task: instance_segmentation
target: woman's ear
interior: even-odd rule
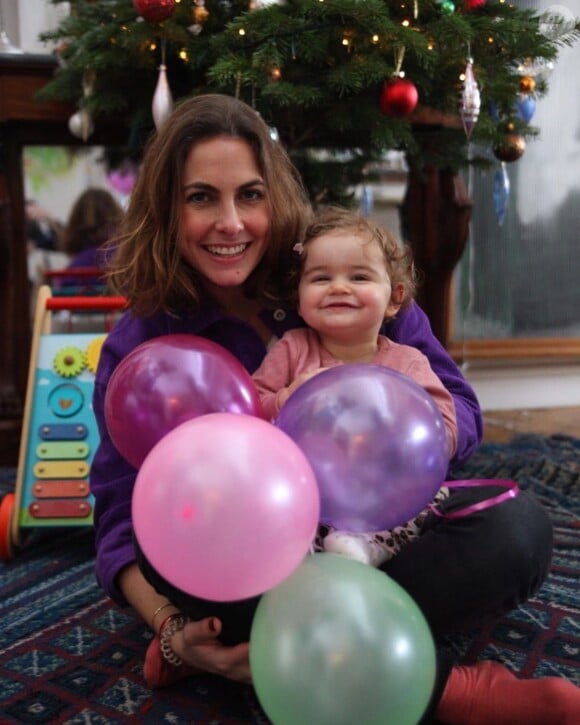
[[[400,283],[392,289],[391,295],[385,314],[385,319],[391,319],[397,314],[405,300],[406,294],[404,284]]]

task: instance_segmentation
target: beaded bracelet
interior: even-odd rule
[[[171,602],[165,602],[165,603],[158,607],[152,615],[151,627],[155,632],[155,621],[158,615],[166,608],[174,606]]]
[[[171,639],[174,634],[182,630],[190,619],[182,613],[177,613],[168,616],[161,625],[159,636],[160,636],[160,647],[163,658],[170,664],[178,668],[182,663],[182,659],[176,655],[171,646]]]

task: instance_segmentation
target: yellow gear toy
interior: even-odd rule
[[[84,369],[86,365],[84,354],[79,348],[72,346],[63,348],[56,353],[53,360],[53,368],[56,373],[62,377],[69,378],[78,376]]]

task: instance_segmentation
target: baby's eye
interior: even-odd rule
[[[316,275],[311,277],[310,280],[311,283],[323,282],[327,282],[330,279],[328,275],[318,274]]]
[[[353,281],[362,282],[369,281],[369,276],[365,274],[359,273],[360,274],[355,274],[351,277]]]

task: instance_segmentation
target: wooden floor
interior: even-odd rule
[[[504,411],[484,411],[484,441],[497,442],[507,442],[515,435],[521,433],[537,433],[545,435],[564,434],[580,438],[580,407],[567,407],[563,408],[539,409]]]

